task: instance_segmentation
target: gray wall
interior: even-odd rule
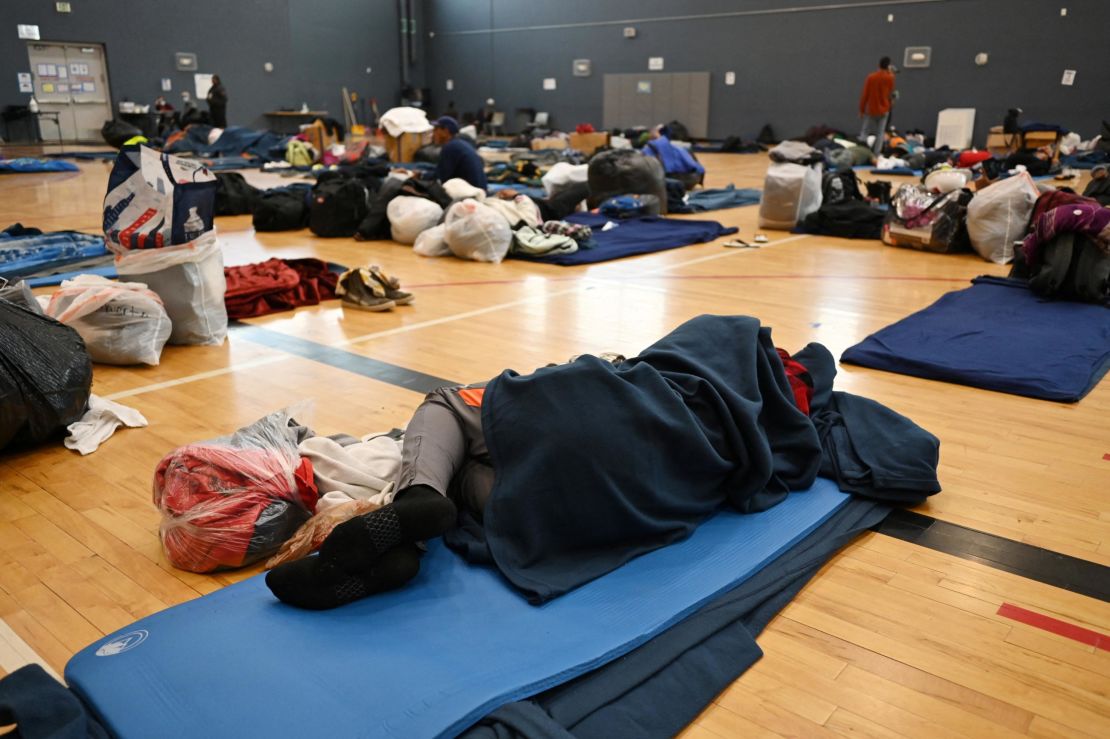
[[[590,0],[427,0],[428,81],[437,104],[453,97],[461,110],[474,110],[491,95],[512,123],[514,108],[531,107],[552,112],[555,125],[568,130],[581,122],[601,123],[603,74],[647,71],[648,56],[663,56],[667,72],[711,71],[709,135],[718,138],[735,133],[750,138],[768,122],[780,137],[794,135],[819,122],[851,131],[858,130],[858,99],[864,76],[887,54],[900,66],[905,46],[933,46],[932,68],[902,71],[896,82],[901,95],[893,117],[897,126],[935,131],[937,111],[947,107],[976,107],[976,141],[983,144],[988,126],[1000,123],[1009,106],[1024,108],[1024,119],[1060,123],[1090,138],[1110,112],[1110,65],[1106,65],[1106,34],[1110,24],[1110,0],[943,0],[903,3],[869,2],[866,6],[813,10],[834,0],[685,0],[602,1]],[[593,76],[577,79],[570,74],[574,58],[592,59]],[[739,12],[756,14],[649,22],[643,19]],[[1060,86],[1064,68],[1078,70],[1074,87]],[[972,58],[981,50],[991,55],[987,66],[977,67]],[[544,77],[557,77],[558,90],[541,90]],[[636,26],[638,38],[622,38],[623,25]],[[724,74],[735,70],[736,86],[724,85]],[[455,91],[443,91],[447,78],[454,79]],[[1068,17],[1059,17],[1060,6],[1068,7]]]
[[[113,0],[71,0],[72,14],[57,14],[53,0],[2,0],[4,21],[0,29],[0,105],[26,104],[30,95],[18,93],[16,73],[28,71],[27,42],[17,38],[15,24],[38,24],[43,40],[105,43],[112,96],[148,104],[160,93],[160,78],[170,77],[174,90],[166,96],[179,109],[181,90],[193,90],[192,73],[175,71],[174,53],[180,51],[197,53],[200,72],[219,73],[229,91],[229,124],[266,127],[263,111],[307,103],[314,109],[325,109],[342,121],[341,85],[365,98],[377,97],[383,111],[394,104],[399,88],[399,62],[398,5],[396,0]],[[275,66],[271,74],[263,70],[267,60]]]

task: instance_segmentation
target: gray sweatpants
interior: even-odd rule
[[[494,476],[481,425],[481,398],[486,383],[472,386],[443,388],[430,392],[414,414],[406,430],[402,451],[402,464],[398,487],[402,489],[415,484],[427,485],[450,498],[458,505],[466,508],[480,519],[493,486]]]

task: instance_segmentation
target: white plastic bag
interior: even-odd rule
[[[448,209],[445,224],[445,240],[452,253],[457,257],[479,261],[496,263],[502,261],[507,254],[512,238],[512,232],[506,219],[498,212],[484,204],[474,200],[465,200],[454,204]]]
[[[822,200],[822,175],[820,167],[809,167],[793,163],[773,163],[769,167],[765,178],[759,213],[758,224],[760,228],[787,230],[793,229],[799,221],[820,208]]]
[[[408,196],[398,196],[390,201],[387,207],[387,216],[391,226],[391,234],[394,241],[404,244],[413,244],[420,233],[436,225],[443,215],[443,209],[436,203],[424,198]]]
[[[131,250],[154,249],[191,242],[212,229],[217,180],[202,163],[174,156],[143,146],[121,148],[110,175],[108,187],[103,203],[103,228],[107,248],[118,254]]]
[[[588,164],[574,165],[567,162],[556,162],[541,179],[546,194],[549,198],[570,184],[587,182]]]
[[[973,248],[982,258],[1000,264],[1005,264],[1013,260],[1014,242],[1022,238],[1034,205],[1039,195],[1038,188],[1028,173],[1023,172],[992,184],[978,192],[968,205],[967,216],[967,229]]]
[[[160,249],[136,250],[117,256],[115,261],[118,274],[144,283],[161,298],[172,323],[169,344],[220,345],[226,336],[228,322],[225,303],[226,286],[222,253],[213,230],[191,243]]]
[[[462,178],[452,178],[443,183],[444,189],[452,201],[456,201],[471,198],[483,201],[486,197],[486,192],[480,188],[474,186]]]
[[[445,233],[446,227],[443,223],[421,233],[415,241],[414,252],[420,256],[431,257],[437,257],[448,256],[452,253],[445,240]]]
[[[140,282],[115,282],[96,275],[81,275],[74,279],[63,281],[46,308],[46,314],[75,329],[81,336],[92,360],[98,363],[118,365],[148,364],[158,366],[162,349],[171,333],[171,323],[160,297]]]

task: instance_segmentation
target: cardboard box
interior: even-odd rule
[[[387,157],[394,163],[410,163],[414,161],[414,155],[417,150],[431,142],[431,132],[421,133],[403,133],[398,137],[394,137],[386,133],[384,138]]]
[[[1004,134],[1002,126],[995,126],[990,128],[986,144],[986,149],[995,156],[1005,156],[1011,153],[1017,149],[1020,142],[1020,135]]]
[[[562,150],[567,148],[567,141],[561,137],[550,137],[548,138],[541,138],[533,139],[531,143],[531,147],[533,151],[553,149]]]
[[[1051,147],[1052,153],[1051,160],[1054,164],[1057,161],[1059,153],[1058,141],[1060,136],[1058,132],[1054,131],[1036,131],[1032,132],[1027,132],[1022,135],[1023,141],[1023,147],[1027,149],[1037,149],[1043,147]]]
[[[588,156],[592,154],[599,148],[609,144],[609,132],[595,132],[586,134],[574,133],[569,134],[570,148],[577,150]]]

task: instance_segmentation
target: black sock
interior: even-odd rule
[[[447,498],[432,488],[424,485],[415,485],[398,492],[393,502],[373,512],[356,517],[337,526],[320,546],[320,556],[349,573],[359,573],[370,567],[379,556],[401,543],[409,543],[437,537],[456,524],[457,512],[455,505]]]
[[[312,556],[280,565],[267,573],[265,581],[272,593],[281,601],[300,608],[319,610],[334,608],[374,594],[399,588],[413,578],[419,571],[421,552],[415,544],[401,544],[384,553],[363,573],[351,574],[318,556]]]

